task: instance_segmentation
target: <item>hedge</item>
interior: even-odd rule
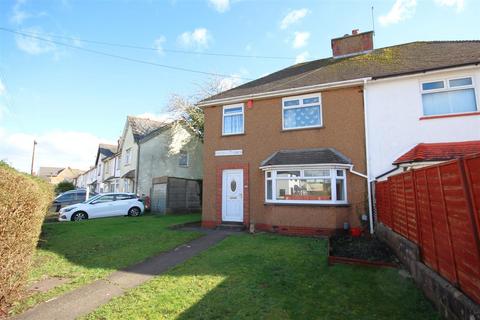
[[[38,241],[42,223],[53,198],[53,189],[48,183],[36,178],[18,172],[4,163],[0,162],[0,277],[0,315],[6,315],[8,308],[21,297],[25,289],[34,252]]]

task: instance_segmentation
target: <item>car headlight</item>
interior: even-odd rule
[[[69,212],[75,209],[77,207],[72,207],[70,208],[66,208],[62,211],[65,212]]]

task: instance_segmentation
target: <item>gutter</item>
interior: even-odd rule
[[[320,90],[332,88],[339,88],[360,85],[364,84],[367,80],[371,80],[371,77],[365,77],[367,78],[362,78],[328,83],[315,85],[307,86],[296,88],[286,89],[260,93],[237,96],[228,98],[218,99],[202,102],[195,104],[199,107],[208,107],[217,105],[222,104],[228,104],[241,102],[246,100],[255,99],[277,97],[293,94],[300,94],[314,92]]]
[[[137,142],[137,147],[138,145],[137,152],[137,161],[136,165],[135,180],[135,184],[134,193],[137,194],[138,190],[139,171],[140,163],[140,146],[141,144]]]

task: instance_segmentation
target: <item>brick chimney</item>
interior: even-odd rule
[[[359,29],[353,29],[351,35],[347,34],[342,37],[332,39],[331,42],[333,57],[337,58],[341,57],[350,56],[366,52],[373,50],[373,31],[358,33]]]

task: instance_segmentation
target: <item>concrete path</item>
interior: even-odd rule
[[[167,271],[176,265],[185,261],[216,244],[233,232],[221,231],[209,232],[204,236],[188,243],[182,245],[170,251],[148,259],[145,261],[122,270],[113,273],[108,278],[96,281],[88,285],[81,287],[51,300],[42,303],[18,316],[13,317],[13,319],[29,319],[42,320],[65,319],[74,319],[87,314],[106,303],[113,298],[124,294],[127,290],[135,287],[151,279],[155,276]]]

